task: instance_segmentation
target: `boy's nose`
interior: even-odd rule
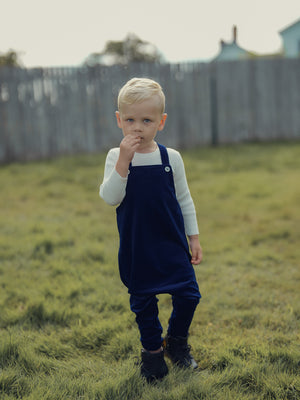
[[[134,131],[136,132],[140,132],[142,129],[142,127],[140,123],[138,122],[136,122],[134,126]]]

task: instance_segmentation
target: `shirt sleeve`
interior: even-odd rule
[[[174,181],[175,190],[177,199],[181,208],[182,214],[184,219],[185,231],[187,235],[194,235],[199,234],[199,232],[194,203],[192,198],[190,192],[187,181],[185,171],[184,164],[180,153],[175,150],[168,148],[168,152],[171,166],[172,166]]]
[[[127,178],[121,177],[116,170],[115,167],[119,154],[119,148],[114,148],[109,151],[107,155],[105,165],[103,182],[100,186],[99,195],[104,201],[110,205],[115,206],[121,203],[124,197],[126,192]]]

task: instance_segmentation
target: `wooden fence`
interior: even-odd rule
[[[166,108],[168,115],[167,123],[164,131],[159,133],[158,140],[168,146],[179,148],[187,148],[203,145],[259,140],[264,141],[300,138],[300,59],[276,59],[270,60],[256,59],[242,61],[211,63],[165,64],[158,65],[146,64],[133,64],[128,66],[56,68],[32,69],[0,69],[0,162],[46,158],[62,154],[68,154],[105,151],[109,148],[118,145],[122,137],[115,120],[116,101],[119,88],[132,76],[146,76],[158,80],[164,89],[167,101]]]

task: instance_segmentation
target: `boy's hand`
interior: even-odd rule
[[[201,263],[203,257],[201,245],[200,244],[198,235],[192,235],[187,238],[189,238],[189,242],[190,248],[192,255],[191,263],[194,265],[197,265]]]
[[[128,161],[128,164],[132,161],[134,154],[138,147],[141,141],[141,137],[137,135],[135,135],[129,134],[131,135],[126,135],[122,140],[120,144],[120,157],[124,158],[124,160]]]
[[[131,135],[126,135],[123,139],[120,144],[120,151],[119,158],[116,164],[116,171],[123,177],[127,177],[129,165],[133,158],[134,154],[136,151],[141,141],[141,137],[137,135],[133,135],[129,134]]]

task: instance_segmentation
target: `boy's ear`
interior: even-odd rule
[[[117,123],[118,127],[122,129],[121,120],[120,113],[121,112],[117,111],[115,113],[117,119]]]
[[[167,117],[167,113],[163,113],[162,116],[158,129],[160,131],[164,129],[162,128],[164,128]]]

